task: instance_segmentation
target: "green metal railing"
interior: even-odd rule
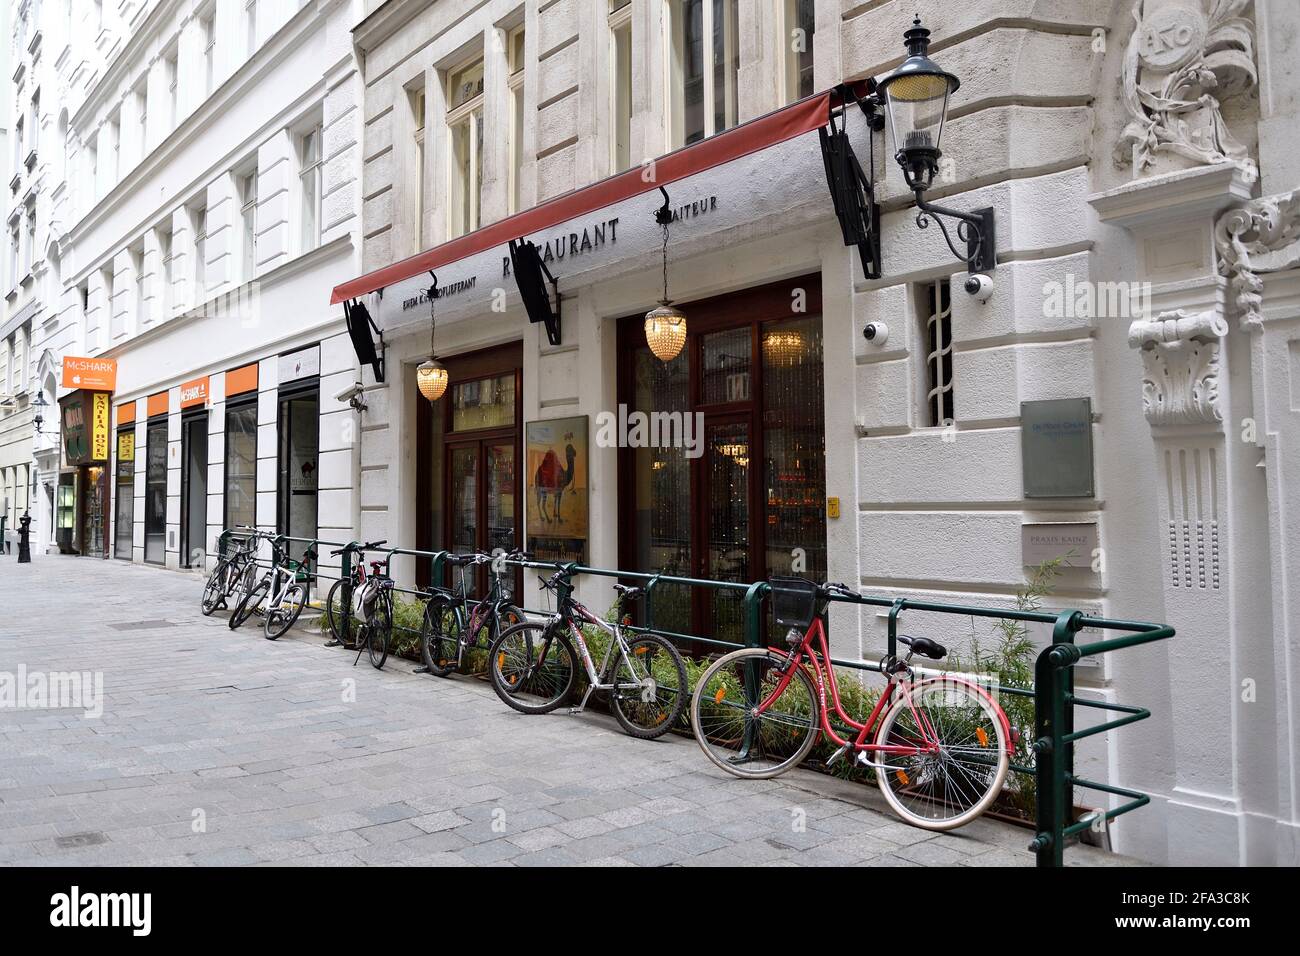
[[[1074,772],[1074,745],[1077,741],[1147,719],[1152,714],[1146,708],[1077,698],[1074,691],[1074,667],[1079,660],[1174,637],[1172,626],[1089,616],[1073,609],[1056,612],[973,606],[898,598],[832,595],[829,602],[887,608],[887,656],[896,658],[899,618],[906,611],[1052,625],[1052,641],[1036,658],[1033,688],[989,684],[997,693],[1034,699],[1033,766],[1012,763],[1011,769],[1036,779],[1036,835],[1029,847],[1040,867],[1062,867],[1065,841],[1083,831],[1149,804],[1148,794],[1078,777]],[[655,632],[678,643],[696,642],[723,650],[767,645],[763,604],[771,588],[767,582],[730,582],[535,560],[505,560],[510,566],[563,572],[562,587],[573,590],[572,578],[583,575],[641,582],[645,590],[645,623],[630,629]],[[740,642],[653,628],[654,591],[662,586],[681,586],[742,595],[744,640]],[[1073,792],[1076,787],[1128,799],[1117,807],[1073,821]],[[342,543],[310,540],[321,548],[343,549],[339,579],[343,580],[343,607],[350,610],[352,569],[361,547],[359,542]],[[429,559],[432,582],[442,582],[448,552],[384,547],[385,555]],[[1073,728],[1075,706],[1125,715],[1078,731]],[[1084,629],[1129,632],[1106,640],[1078,645],[1075,637]],[[831,665],[853,670],[881,672],[880,662],[832,658]],[[398,586],[399,592],[427,600],[429,591]],[[548,614],[547,609],[529,608],[521,601],[516,603],[526,614]],[[343,613],[344,644],[350,634],[351,614]],[[220,537],[220,554],[224,552],[233,532],[225,530]],[[276,540],[302,542],[309,540],[282,536]],[[325,577],[313,572],[313,581]]]

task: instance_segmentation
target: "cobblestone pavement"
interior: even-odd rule
[[[934,834],[904,825],[889,813],[877,791],[801,770],[774,781],[740,781],[714,770],[687,738],[644,743],[628,737],[604,714],[523,716],[503,706],[484,682],[469,677],[441,680],[412,673],[412,663],[393,658],[381,673],[301,627],[276,643],[264,640],[255,621],[232,633],[224,611],[206,619],[198,613],[201,579],[185,573],[72,557],[44,557],[27,566],[0,558],[0,672],[103,671],[103,715],[91,719],[78,710],[0,709],[0,864],[308,865],[375,864],[819,865],[1030,865],[1029,832],[984,819],[954,834]],[[1074,865],[1129,862],[1084,846],[1066,854]]]

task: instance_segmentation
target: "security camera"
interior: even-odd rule
[[[882,322],[873,322],[867,324],[863,330],[864,337],[868,343],[877,346],[883,346],[888,338],[888,328],[886,324]]]
[[[346,402],[349,406],[358,411],[362,410],[366,407],[362,397],[364,387],[361,382],[357,382],[345,388],[336,394],[336,400],[342,402]]]
[[[983,274],[971,274],[964,281],[964,291],[981,303],[985,303],[991,298],[994,288],[993,280],[988,276]]]

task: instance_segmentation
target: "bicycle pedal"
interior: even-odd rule
[[[429,673],[431,669],[426,665],[422,664],[412,670],[412,673],[418,674]]]
[[[336,639],[334,639],[327,642],[324,646],[329,647],[341,646],[342,642]]]

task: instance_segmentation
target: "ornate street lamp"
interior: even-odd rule
[[[668,294],[667,259],[669,236],[669,226],[672,220],[669,197],[665,189],[660,187],[665,203],[655,212],[655,221],[661,226],[663,233],[663,297],[657,307],[646,314],[644,324],[647,343],[653,354],[665,363],[670,362],[680,354],[685,342],[687,331],[686,316],[672,304]]]
[[[431,272],[433,283],[427,293],[430,304],[430,357],[417,368],[417,384],[422,395],[430,402],[435,402],[442,397],[448,386],[448,371],[437,358],[434,346],[436,330],[436,300],[439,294],[436,275]]]
[[[991,270],[995,266],[993,212],[990,207],[969,213],[929,204],[923,194],[932,185],[941,154],[940,142],[951,96],[961,85],[957,77],[941,69],[928,55],[930,33],[917,17],[903,36],[908,58],[894,71],[878,82],[877,95],[885,107],[896,148],[895,158],[901,167],[908,186],[915,194],[918,211],[916,221],[919,228],[928,228],[930,216],[936,220],[950,249],[957,258],[966,262],[971,273]],[[966,244],[965,255],[956,248],[940,216],[958,219],[957,238]]]

